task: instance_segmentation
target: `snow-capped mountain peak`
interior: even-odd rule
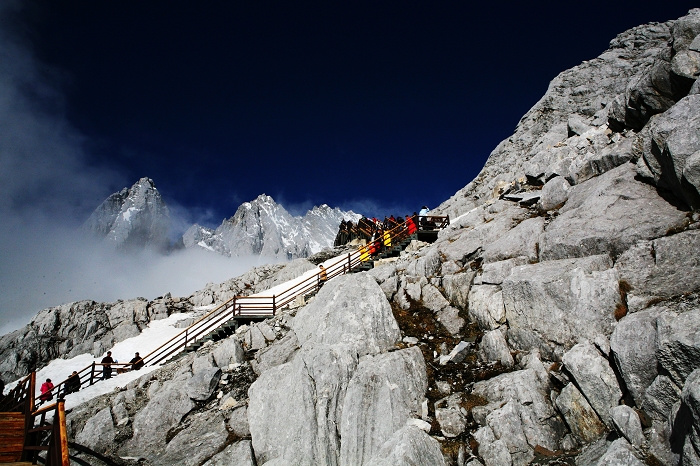
[[[276,203],[273,198],[264,193],[252,201],[243,203],[232,217],[223,221],[217,229],[213,230],[195,224],[182,236],[186,248],[199,247],[230,256],[260,255],[280,259],[290,259],[308,256],[332,245],[339,225],[342,219],[356,221],[362,216],[351,211],[347,212],[329,206],[325,204],[314,207],[303,216],[294,217],[284,207]]]

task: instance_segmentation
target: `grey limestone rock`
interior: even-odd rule
[[[500,285],[511,272],[514,267],[527,264],[528,262],[527,257],[517,257],[515,258],[497,262],[483,264],[482,267],[481,273],[475,277],[474,284],[493,285]]]
[[[496,464],[493,459],[486,459],[491,456],[501,459],[505,455],[500,445],[507,447],[505,451],[512,457],[512,464],[528,464],[534,457],[534,447],[538,445],[553,451],[558,449],[559,442],[564,434],[565,428],[549,401],[549,386],[547,381],[540,378],[536,369],[530,368],[503,374],[474,384],[472,393],[487,400],[488,405],[473,408],[472,413],[475,420],[482,426],[474,436],[479,442],[479,455],[489,464]],[[490,439],[488,445],[484,443],[486,439]]]
[[[630,164],[626,164],[581,184],[571,188],[569,199],[556,218],[550,223],[541,237],[540,246],[540,260],[548,260],[604,254],[620,255],[637,241],[656,238],[665,235],[668,230],[684,226],[685,214],[664,200],[653,187],[635,180],[635,168]]]
[[[233,410],[230,414],[227,423],[230,431],[239,438],[250,437],[250,429],[248,417],[248,411],[247,406],[243,405]]]
[[[133,422],[133,437],[119,448],[119,453],[127,456],[137,451],[143,456],[158,455],[165,448],[167,435],[169,430],[179,425],[185,416],[194,408],[195,404],[181,386],[182,380],[175,379],[162,385],[153,395],[144,408],[135,415]]]
[[[364,274],[353,274],[338,277],[330,281],[319,292],[315,300],[300,310],[291,324],[301,346],[309,342],[333,344],[338,343],[346,343],[356,347],[359,355],[376,353],[393,348],[400,339],[400,333],[389,304],[381,289],[372,278]]]
[[[664,321],[659,323],[657,360],[665,372],[678,387],[684,386],[686,379],[692,372],[700,367],[700,309],[696,308],[682,313],[676,317],[671,314],[665,315]]]
[[[228,445],[224,450],[218,453],[203,464],[202,466],[255,466],[255,462],[251,442],[250,440],[241,440],[241,441]]]
[[[564,176],[556,176],[546,182],[543,187],[540,196],[540,200],[538,205],[541,211],[548,211],[556,209],[562,206],[568,199],[568,193],[571,187],[570,184]]]
[[[607,429],[591,406],[574,384],[568,383],[562,390],[555,402],[557,408],[564,418],[572,433],[579,442],[586,444],[601,438]]]
[[[245,360],[244,351],[238,339],[236,338],[227,338],[218,344],[212,352],[212,355],[215,363],[218,367],[225,368],[230,364],[241,363]]]
[[[700,129],[700,95],[688,95],[663,114],[655,116],[640,135],[644,160],[656,183],[671,190],[689,206],[696,209],[700,206],[700,185],[694,183],[697,179],[697,173],[700,168],[697,164],[696,152],[700,149],[700,139],[697,134]]]
[[[478,442],[478,454],[484,459],[486,466],[490,466],[509,465],[514,464],[513,459],[508,446],[504,440],[496,437],[492,429],[488,425],[478,429],[473,438]]]
[[[469,309],[468,314],[471,320],[477,323],[481,329],[490,330],[496,329],[505,323],[506,319],[506,315],[503,298],[503,294],[499,286],[487,285],[476,285],[471,288],[469,295]]]
[[[610,410],[619,404],[622,397],[622,392],[617,382],[616,376],[609,363],[590,342],[585,341],[576,345],[564,355],[562,360],[567,370],[573,377],[577,385],[592,407],[607,426],[612,428],[612,422]]]
[[[416,346],[406,349],[364,358],[360,363],[348,386],[342,409],[342,421],[340,425],[341,445],[341,465],[351,465],[362,464],[377,453],[381,447],[395,432],[403,427],[409,418],[420,416],[422,404],[427,386],[427,378],[424,360],[421,351]]]
[[[291,360],[295,353],[299,348],[299,344],[296,335],[293,331],[289,331],[284,337],[275,343],[257,352],[255,358],[257,364],[255,369],[258,374],[263,372],[268,369],[282,364]]]
[[[531,262],[538,262],[538,240],[544,229],[545,220],[541,217],[526,219],[510,230],[504,233],[500,238],[484,247],[483,258],[485,262],[496,262],[519,257],[526,257]]]
[[[475,272],[471,271],[462,272],[444,276],[442,282],[444,293],[451,305],[459,309],[464,310],[467,308],[469,301],[468,297],[469,295],[471,284],[475,276]]]
[[[226,445],[228,438],[228,432],[223,418],[218,412],[211,415],[207,414],[196,415],[190,424],[171,439],[162,454],[151,458],[152,463],[156,465],[169,466],[175,464],[186,466],[197,466],[217,453]]]
[[[621,438],[612,442],[603,456],[598,460],[597,465],[602,466],[643,466],[646,464],[641,460],[641,456],[627,440],[623,438]]]
[[[514,367],[514,361],[502,332],[497,329],[486,332],[482,338],[479,352],[481,359],[487,362],[492,362],[496,361],[501,363],[505,367]]]
[[[615,406],[611,411],[611,417],[615,428],[621,435],[625,437],[630,444],[638,448],[646,441],[642,429],[641,422],[638,415],[631,407],[624,405]]]
[[[577,114],[573,114],[569,116],[567,123],[567,127],[569,136],[578,135],[582,135],[593,128],[590,126],[587,118]]]
[[[659,375],[654,380],[646,389],[641,406],[649,416],[658,421],[664,421],[669,418],[675,404],[680,400],[681,390],[671,379],[664,375]]]
[[[210,367],[208,368],[203,368],[195,372],[186,382],[184,387],[185,391],[190,398],[196,401],[206,401],[210,399],[217,387],[222,373],[220,368]]]
[[[529,217],[528,209],[516,206],[506,201],[497,201],[492,204],[479,208],[481,216],[470,216],[476,221],[463,228],[458,228],[459,222],[455,223],[453,230],[449,231],[435,243],[440,254],[447,260],[452,260],[465,266],[472,256],[476,252],[499,239],[508,231]]]
[[[461,434],[466,430],[467,420],[467,411],[459,404],[463,401],[461,393],[455,393],[435,403],[435,413],[436,419],[440,426],[441,431],[444,436],[450,438],[454,438]]]
[[[472,346],[472,343],[461,341],[449,352],[449,354],[440,356],[439,363],[441,365],[445,365],[450,362],[454,363],[458,363],[462,361],[466,358],[468,352]]]
[[[371,458],[365,464],[376,466],[402,466],[425,465],[444,466],[445,462],[438,441],[431,437],[420,429],[412,426],[406,426],[396,432],[384,443],[376,454]]]
[[[547,342],[555,349],[560,348],[567,349],[583,339],[593,339],[598,335],[610,335],[615,324],[614,311],[620,303],[620,297],[617,273],[612,268],[612,262],[606,254],[578,259],[565,259],[515,267],[502,284],[503,296],[507,320],[511,330],[534,332],[534,338],[528,338],[533,343],[539,340]],[[521,343],[526,344],[527,340],[521,339]]]
[[[264,463],[276,458],[294,464],[340,464],[340,426],[346,390],[358,364],[357,355],[350,345],[337,344],[332,346],[316,344],[302,347],[290,362],[266,370],[250,387],[248,413],[251,436],[257,462]]]
[[[630,314],[620,320],[614,330],[610,339],[610,346],[615,360],[626,386],[637,405],[641,405],[646,389],[654,380],[658,374],[656,353],[658,348],[657,341],[657,328],[656,323],[657,319],[664,311],[658,308],[654,308]]]
[[[627,294],[628,305],[632,311],[644,308],[652,302],[673,297],[686,293],[700,290],[700,264],[697,259],[697,255],[691,252],[700,250],[700,230],[691,230],[649,241],[639,242],[621,255],[615,265],[621,280],[625,280],[632,288]]]
[[[685,426],[687,433],[684,444],[682,459],[682,464],[697,464],[700,457],[700,370],[694,370],[688,377],[682,391],[682,401],[681,410],[687,412],[686,422],[692,421],[692,426]]]
[[[92,449],[98,452],[103,453],[111,452],[114,448],[116,431],[113,421],[110,407],[106,407],[98,412],[97,414],[88,420],[81,432],[77,434],[75,438],[77,443]]]

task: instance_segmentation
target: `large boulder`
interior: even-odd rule
[[[562,360],[566,369],[572,376],[575,382],[591,406],[606,425],[612,429],[613,425],[610,410],[619,404],[623,394],[614,372],[609,363],[590,342],[585,341],[576,345],[564,355]]]
[[[352,465],[363,464],[378,452],[384,443],[390,439],[394,433],[402,428],[410,418],[420,417],[427,387],[427,376],[423,355],[417,346],[402,350],[375,356],[369,356],[362,360],[348,386],[342,409],[342,421],[340,425],[341,447],[341,465]]]
[[[538,239],[544,230],[545,220],[543,217],[534,217],[523,221],[513,228],[505,233],[495,241],[485,245],[483,256],[484,262],[496,262],[517,257],[526,257],[530,262],[534,262],[538,261]]]
[[[395,432],[383,445],[379,450],[366,464],[370,464],[374,466],[406,466],[421,465],[444,466],[445,462],[438,441],[431,437],[419,428],[411,426],[407,426]]]
[[[346,343],[355,347],[359,355],[372,354],[393,348],[400,338],[399,328],[393,316],[390,305],[381,289],[374,279],[365,274],[352,274],[337,277],[325,285],[310,304],[299,310],[291,325],[301,346],[311,342],[332,345],[338,343]]]
[[[540,260],[550,260],[610,253],[616,256],[622,253],[639,240],[652,239],[665,235],[670,229],[683,227],[686,215],[662,198],[653,187],[634,179],[637,172],[632,164],[626,164],[571,188],[568,201],[560,210],[560,214],[547,227],[540,240]]]
[[[569,383],[562,389],[555,402],[557,408],[564,418],[569,428],[578,441],[584,444],[592,442],[600,438],[607,430],[596,413],[585,398],[573,383]]]
[[[87,421],[81,432],[76,435],[75,439],[77,443],[100,453],[108,453],[113,451],[115,446],[115,437],[116,431],[112,417],[110,407],[106,407],[98,412],[98,413]]]
[[[217,412],[197,415],[189,426],[176,434],[168,443],[163,453],[152,458],[152,464],[157,465],[167,466],[175,464],[186,466],[197,466],[217,453],[228,443],[228,433],[223,417]]]
[[[621,255],[615,265],[621,280],[625,280],[631,289],[627,293],[627,300],[629,308],[633,311],[644,308],[653,302],[700,290],[700,264],[697,260],[697,252],[700,248],[700,230],[690,230],[648,241],[642,241],[633,246]]]
[[[700,367],[700,308],[696,308],[676,316],[670,314],[664,315],[664,319],[658,325],[659,329],[657,358],[661,367],[676,385],[680,387],[684,386],[686,379],[692,372]]]
[[[575,259],[565,259],[515,267],[502,284],[506,318],[511,329],[533,333],[540,340],[547,342],[559,351],[567,349],[583,339],[593,340],[600,335],[610,335],[615,325],[614,311],[621,303],[617,273],[612,267],[612,260],[606,255]]]
[[[682,400],[683,404],[680,408],[689,412],[689,418],[685,422],[692,421],[692,425],[688,425],[684,426],[687,432],[683,449],[683,464],[695,465],[700,463],[700,370],[696,370],[688,377],[682,392]]]
[[[656,356],[657,348],[657,319],[665,310],[658,308],[654,308],[627,315],[617,325],[610,339],[610,345],[613,357],[629,391],[638,406],[642,404],[646,390],[658,374],[658,362]]]
[[[660,186],[671,190],[690,207],[696,209],[700,206],[700,186],[698,177],[700,173],[700,159],[697,154],[700,149],[700,95],[689,95],[681,100],[667,111],[653,118],[641,134],[642,141],[643,159],[655,182]]]
[[[253,446],[258,464],[277,458],[293,464],[339,464],[340,446],[339,425],[341,421],[342,407],[348,384],[358,364],[357,354],[349,344],[328,345],[318,344],[300,349],[291,361],[268,369],[250,386],[248,416]]]
[[[479,444],[479,455],[483,457],[487,464],[528,464],[534,457],[534,450],[537,445],[553,451],[559,449],[559,443],[565,431],[564,425],[549,401],[549,384],[542,364],[536,358],[527,369],[504,374],[474,384],[472,394],[484,398],[488,405],[473,407],[472,414],[476,422],[481,426],[474,435]]]

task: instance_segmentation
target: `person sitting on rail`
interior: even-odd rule
[[[430,210],[425,204],[421,209],[418,214],[420,222],[420,227],[425,227],[427,223],[427,216]]]
[[[139,352],[136,352],[134,358],[133,358],[129,361],[132,366],[132,370],[139,370],[145,365],[144,360],[140,357]]]

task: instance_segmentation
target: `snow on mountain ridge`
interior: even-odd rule
[[[168,233],[170,226],[170,217],[169,210],[155,186],[154,181],[144,176],[132,186],[111,195],[99,206],[95,210],[84,224],[83,228],[109,241],[119,248],[154,246],[158,248],[167,247],[168,243]]]
[[[351,211],[346,212],[336,208],[332,208],[326,204],[315,206],[303,216],[294,217],[271,197],[263,193],[254,200],[240,205],[233,217],[224,220],[221,225],[214,230],[194,224],[182,237],[186,248],[201,247],[227,256],[260,255],[280,259],[290,259],[308,256],[332,245],[339,224],[343,219],[356,221],[362,216]]]

